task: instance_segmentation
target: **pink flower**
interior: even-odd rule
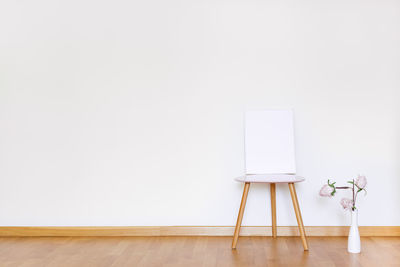
[[[319,193],[320,196],[325,197],[332,197],[332,192],[334,191],[333,187],[332,187],[327,184],[325,184],[321,189]]]
[[[351,210],[353,206],[353,201],[350,199],[346,198],[342,198],[340,202],[340,203],[346,211],[347,210]]]
[[[356,180],[355,183],[357,186],[358,187],[361,189],[365,188],[366,184],[367,184],[367,180],[365,176],[361,176],[359,175]]]

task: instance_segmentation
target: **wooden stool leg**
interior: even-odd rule
[[[302,240],[303,246],[306,251],[308,250],[308,246],[305,233],[304,227],[300,210],[298,202],[297,195],[295,190],[294,183],[289,183],[289,187],[292,200],[297,220],[301,238]]]
[[[277,233],[276,212],[276,185],[275,183],[271,183],[270,186],[271,204],[271,209],[272,227],[272,234],[273,238],[275,238],[277,237]]]
[[[241,225],[245,207],[249,190],[250,184],[251,183],[247,182],[245,184],[243,193],[240,207],[238,215],[237,221],[233,238],[232,247],[232,249],[235,249],[237,244],[238,239]]]

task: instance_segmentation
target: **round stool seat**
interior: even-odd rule
[[[294,183],[301,182],[305,180],[303,177],[292,174],[248,174],[250,175],[245,175],[234,179],[239,182],[245,182],[264,183]]]

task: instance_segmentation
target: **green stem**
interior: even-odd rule
[[[354,188],[355,190],[354,186],[355,182],[354,184],[354,178],[353,180],[353,184],[352,182],[353,186],[352,190],[353,196],[353,205],[352,209],[354,212],[355,208],[355,193]]]

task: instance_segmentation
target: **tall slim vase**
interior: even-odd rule
[[[351,210],[351,225],[348,238],[348,252],[351,253],[360,253],[361,249],[360,237],[358,227],[358,211],[357,209],[353,210],[355,211]]]

